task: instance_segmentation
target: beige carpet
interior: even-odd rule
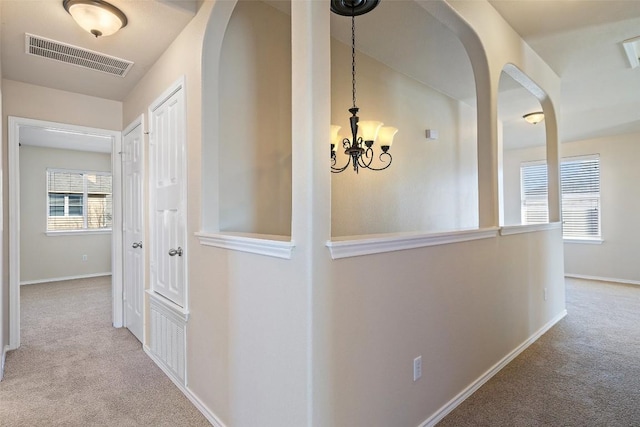
[[[519,426],[640,427],[640,287],[582,280],[567,279],[567,316],[444,419],[438,426]]]
[[[127,329],[111,328],[111,304],[110,277],[80,280],[23,286],[21,292],[22,346],[7,355],[5,378],[0,384],[0,426],[209,426],[210,424],[142,350],[141,345]]]

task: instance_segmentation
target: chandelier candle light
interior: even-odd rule
[[[386,169],[391,165],[392,155],[388,152],[393,142],[393,138],[399,129],[392,127],[383,127],[383,123],[378,121],[360,121],[358,114],[359,109],[356,105],[355,41],[355,17],[366,13],[374,9],[380,0],[331,0],[331,11],[341,16],[351,16],[352,26],[351,50],[352,54],[352,96],[353,106],[348,111],[353,115],[349,118],[350,122],[351,139],[346,137],[342,140],[338,133],[341,126],[331,125],[331,172],[336,173],[344,172],[352,162],[354,171],[358,173],[359,168],[363,168],[378,171]],[[336,149],[341,142],[344,152],[348,156],[346,165],[340,167],[336,167],[337,160]],[[382,151],[378,157],[382,164],[379,168],[372,165],[374,156],[372,147],[376,139]]]

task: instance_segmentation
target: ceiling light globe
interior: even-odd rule
[[[536,124],[542,122],[544,119],[544,113],[540,111],[538,112],[534,112],[524,115],[523,117],[528,123],[532,124]]]
[[[121,11],[112,5],[101,0],[64,0],[63,5],[79,26],[95,36],[108,36],[113,34],[123,27],[127,25],[127,18]]]
[[[331,136],[330,141],[331,139],[331,144],[333,144],[337,146],[340,142],[340,137],[338,133],[340,131],[341,127],[336,125],[331,125]]]
[[[398,128],[387,126],[380,128],[378,133],[379,145],[384,146],[390,147],[393,143],[394,136],[398,132]]]
[[[361,132],[361,136],[363,141],[375,141],[377,138],[378,132],[383,123],[378,121],[360,121],[358,124],[359,129]]]

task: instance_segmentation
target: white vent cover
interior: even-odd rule
[[[26,33],[25,36],[25,48],[27,54],[38,56],[109,74],[124,77],[134,64],[133,62],[63,43]]]
[[[629,61],[632,69],[640,66],[640,37],[636,37],[631,39],[623,41],[623,45]]]

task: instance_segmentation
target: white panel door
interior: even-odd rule
[[[124,261],[123,265],[124,285],[123,297],[124,303],[124,324],[136,337],[139,341],[143,342],[143,315],[144,277],[145,259],[143,246],[144,224],[144,194],[143,189],[144,181],[144,144],[142,126],[141,123],[124,135],[122,154],[123,166],[123,195]]]
[[[152,289],[181,307],[185,308],[186,292],[186,211],[185,140],[184,91],[181,86],[150,109],[150,165],[151,169],[150,180],[151,211],[150,268]]]

